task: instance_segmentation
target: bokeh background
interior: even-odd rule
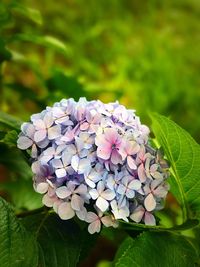
[[[199,143],[200,139],[200,32],[200,0],[194,0],[103,0],[99,1],[89,0],[23,0],[19,1],[9,0],[0,0],[0,112],[11,114],[21,121],[27,121],[32,113],[40,112],[44,108],[63,98],[72,97],[76,99],[82,96],[92,99],[99,99],[105,102],[118,101],[130,108],[136,109],[143,122],[150,125],[148,111],[155,111],[170,117],[189,132]],[[7,130],[14,130],[0,120],[0,193],[4,198],[13,203],[18,211],[41,207],[41,198],[32,190],[31,172],[28,164],[21,153],[11,141],[16,132],[6,135]],[[113,245],[104,242],[102,247],[108,246],[109,250],[107,258],[112,257]],[[172,215],[177,208],[176,202],[167,215]],[[6,137],[7,144],[1,142]]]
[[[85,96],[89,99],[98,98],[105,102],[118,100],[127,106],[136,109],[144,122],[148,121],[148,110],[156,111],[172,118],[187,130],[198,140],[200,139],[199,131],[200,127],[200,78],[199,74],[200,62],[200,2],[196,0],[148,0],[143,1],[133,0],[103,0],[99,1],[87,0],[61,0],[57,1],[49,0],[26,0],[17,2],[40,11],[42,18],[42,23],[35,23],[29,19],[15,8],[12,12],[12,23],[6,27],[5,34],[13,40],[8,44],[15,54],[15,59],[6,64],[4,71],[4,86],[1,90],[1,109],[6,112],[17,115],[23,120],[27,120],[30,114],[41,110],[41,106],[52,103],[64,97],[74,97]],[[19,36],[14,38],[14,34]]]

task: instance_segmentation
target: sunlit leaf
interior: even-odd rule
[[[50,36],[40,36],[32,34],[24,33],[20,33],[22,34],[14,34],[10,40],[10,41],[14,41],[18,40],[23,41],[34,43],[42,46],[54,49],[66,55],[70,54],[69,53],[69,50],[67,46],[61,41],[54,37]]]
[[[178,199],[182,206],[183,210],[183,214],[184,220],[192,214],[189,214],[190,210],[197,214],[199,217],[200,213],[200,151],[200,147],[190,135],[183,129],[175,123],[169,119],[163,116],[156,114],[151,114],[152,122],[153,122],[152,127],[155,135],[159,143],[163,148],[167,157],[170,162],[171,166],[171,171],[173,176],[171,180],[171,190]]]
[[[28,18],[34,22],[40,25],[42,24],[42,17],[40,11],[37,10],[26,6],[19,3],[20,2],[14,1],[11,6],[12,10]]]

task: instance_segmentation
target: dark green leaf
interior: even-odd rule
[[[22,179],[22,178],[27,180],[31,179],[32,175],[32,172],[30,167],[24,155],[19,149],[12,147],[8,147],[7,145],[3,144],[0,143],[0,163],[6,166],[12,176],[17,177],[20,179]]]
[[[1,142],[7,145],[12,147],[16,147],[16,144],[18,136],[17,132],[14,130],[7,132],[1,140],[0,138],[0,142]]]
[[[198,215],[200,214],[200,151],[200,147],[195,141],[185,130],[180,127],[175,123],[169,119],[163,116],[156,114],[152,114],[151,117],[153,122],[152,127],[155,135],[159,143],[163,148],[167,157],[170,162],[171,166],[171,172],[173,176],[171,180],[171,190],[173,194],[177,197],[182,206],[183,210],[183,217],[184,221],[190,214],[189,213],[190,209]]]
[[[27,233],[24,227],[23,227],[15,216],[9,204],[0,197],[0,267],[36,267],[37,259],[37,248],[32,235]]]
[[[114,266],[117,267],[171,267],[175,266],[180,267],[194,267],[198,259],[198,256],[196,251],[189,241],[185,237],[168,233],[145,232],[135,239],[130,238],[130,237],[125,240],[120,247],[115,257]]]
[[[1,111],[0,112],[0,124],[2,124],[18,131],[20,130],[20,125],[21,127],[22,121],[20,119],[16,118],[13,116],[8,114]]]
[[[39,253],[40,255],[38,266],[43,267],[47,266],[50,267],[74,267],[78,264],[81,253],[81,251],[87,243],[87,239],[92,237],[87,233],[86,235],[86,230],[81,230],[74,220],[66,221],[61,220],[56,214],[50,214],[42,213],[44,214],[39,214],[25,217],[22,221],[27,229],[35,233],[36,238],[38,242]]]

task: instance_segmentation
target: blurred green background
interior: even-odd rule
[[[148,111],[155,111],[170,117],[189,132],[199,143],[200,139],[200,78],[199,74],[200,64],[200,0],[194,0],[132,0],[102,0],[98,1],[90,0],[86,1],[82,0],[31,0],[27,1],[1,0],[0,5],[0,195],[13,204],[17,212],[41,207],[41,197],[33,191],[31,179],[32,175],[28,162],[25,161],[23,153],[16,148],[16,130],[13,126],[13,118],[8,117],[5,113],[11,114],[17,118],[14,125],[19,125],[20,121],[27,121],[32,113],[40,112],[44,108],[63,98],[73,97],[77,99],[82,96],[92,99],[99,99],[105,102],[118,100],[127,107],[136,109],[143,122],[150,125]],[[170,194],[167,204],[163,214],[164,220],[170,225],[171,221],[175,221],[180,212],[176,202]],[[109,247],[107,259],[112,260],[113,254],[109,248],[117,245],[113,242]],[[110,266],[105,261],[98,266]],[[86,266],[95,266],[86,262]]]
[[[98,98],[105,102],[118,100],[127,106],[136,109],[144,122],[149,123],[147,112],[152,110],[169,116],[186,129],[199,141],[200,117],[200,80],[199,76],[200,58],[200,25],[199,21],[200,9],[200,0],[151,0],[147,1],[115,0],[105,1],[61,0],[57,1],[47,0],[30,0],[28,1],[17,1],[18,5],[36,9],[41,12],[42,19],[36,14],[21,10],[19,6],[11,11],[12,18],[4,28],[2,33],[8,42],[7,46],[12,50],[13,58],[3,66],[3,85],[1,89],[1,110],[17,116],[24,120],[28,120],[30,114],[39,111],[48,104],[58,101],[62,98],[85,96],[89,99],[94,99]],[[7,8],[12,1],[5,1]],[[1,18],[6,15],[1,10]]]

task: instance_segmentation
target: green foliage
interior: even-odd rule
[[[0,142],[0,152],[1,150],[0,157],[0,164],[4,164],[8,169],[11,175],[11,177],[18,180],[23,179],[30,180],[32,176],[32,173],[29,165],[23,153],[16,148],[10,147],[9,147],[5,144],[1,144]]]
[[[0,198],[0,240],[1,244],[0,257],[0,266],[3,267],[36,267],[40,266],[57,267],[55,266],[64,267],[73,267],[77,265],[81,252],[85,245],[86,239],[88,243],[90,239],[75,222],[69,221],[63,221],[56,215],[45,213],[43,212],[39,214],[26,216],[24,219],[17,219],[10,205]]]
[[[87,246],[86,242],[89,242],[89,234],[86,235],[74,221],[63,221],[55,214],[41,213],[43,214],[30,215],[21,220],[24,225],[30,233],[34,233],[37,242],[39,254],[39,259],[35,266],[62,267],[72,267],[77,266],[81,252],[85,245]]]
[[[18,220],[15,216],[13,211],[9,204],[4,201],[4,200],[0,198],[0,242],[1,246],[0,253],[0,266],[5,267],[31,267],[35,266],[36,261],[35,260],[37,256],[36,249],[36,243],[32,237],[31,233],[27,233],[25,229]]]
[[[51,48],[57,50],[57,51],[67,55],[68,53],[67,47],[66,47],[64,43],[57,39],[51,36],[38,36],[34,34],[35,35],[29,34],[25,34],[21,33],[19,34],[13,35],[12,39],[9,41],[24,41],[33,43],[38,44],[44,46],[48,48]]]
[[[33,210],[42,207],[42,197],[41,195],[36,193],[33,188],[33,184],[31,175],[29,175],[29,180],[25,179],[24,180],[22,175],[21,178],[23,179],[11,179],[11,181],[4,182],[0,183],[0,189],[1,191],[5,191],[7,194],[7,198],[13,205],[17,213],[29,210]]]
[[[193,267],[197,261],[197,254],[194,248],[191,244],[186,238],[182,236],[178,236],[170,233],[163,233],[147,232],[142,234],[137,238],[133,239],[129,237],[124,242],[119,249],[116,255],[115,260],[114,266],[119,267],[136,266],[155,267],[171,267],[169,266]]]
[[[18,131],[20,130],[20,125],[21,127],[22,122],[21,120],[10,115],[0,111],[0,127],[3,128],[1,127],[6,126],[12,129],[14,129]]]
[[[27,18],[28,18],[34,22],[40,25],[42,24],[42,17],[40,12],[39,11],[39,10],[28,7],[22,4],[20,4],[16,1],[13,1],[11,5],[11,7],[12,11],[16,12],[22,15]]]
[[[76,100],[77,100],[81,97],[86,96],[86,91],[84,90],[82,85],[75,79],[63,73],[62,71],[58,70],[55,69],[53,72],[51,77],[46,81],[47,87],[49,90],[49,92],[48,101],[55,102],[55,100],[57,97],[58,92],[60,92],[61,99],[63,97],[69,98],[72,97]],[[67,96],[66,93],[66,88],[67,90]]]
[[[173,176],[171,179],[171,190],[181,203],[183,210],[183,216],[184,220],[189,216],[194,216],[194,214],[190,214],[192,211],[198,214],[199,218],[200,210],[200,194],[199,196],[200,188],[199,178],[200,176],[200,147],[189,134],[175,123],[169,119],[163,116],[156,114],[151,115],[153,123],[152,127],[155,135],[159,143],[163,148],[165,152],[167,158],[170,162],[171,166],[171,171]]]
[[[200,94],[198,90],[199,78],[198,72],[199,58],[199,1],[158,1],[151,0],[147,2],[126,1],[87,1],[79,0],[76,4],[69,0],[57,2],[47,0],[39,1],[30,1],[30,7],[27,7],[25,1],[3,0],[0,5],[0,192],[12,205],[0,198],[0,267],[75,266],[85,258],[96,241],[96,237],[89,236],[86,229],[72,221],[61,221],[56,215],[41,209],[41,196],[32,190],[32,174],[26,154],[19,151],[16,147],[16,142],[22,121],[28,120],[30,115],[63,98],[73,97],[77,99],[82,96],[91,99],[99,99],[106,102],[118,100],[127,107],[136,108],[144,120],[148,123],[147,110],[152,110],[169,115],[188,130],[198,141],[200,124],[199,111]],[[154,267],[193,266],[200,263],[200,232],[199,228],[200,210],[199,182],[200,172],[200,147],[188,133],[168,118],[157,114],[151,114],[152,126],[157,143],[163,148],[171,167],[170,189],[176,200],[167,200],[165,214],[169,223],[163,218],[155,227],[132,223],[121,223],[118,229],[107,229],[107,240],[119,248],[114,261],[115,266],[137,266]],[[109,261],[101,261],[102,266],[111,266]],[[128,235],[135,238],[129,237],[120,245],[122,239]],[[179,214],[182,210],[183,219],[180,223]],[[97,257],[104,252],[100,247]],[[16,218],[16,213],[21,218]],[[105,238],[106,234],[101,234]]]
[[[11,58],[11,54],[8,49],[7,50],[5,46],[5,42],[1,37],[0,40],[0,64],[7,60],[10,60]]]

